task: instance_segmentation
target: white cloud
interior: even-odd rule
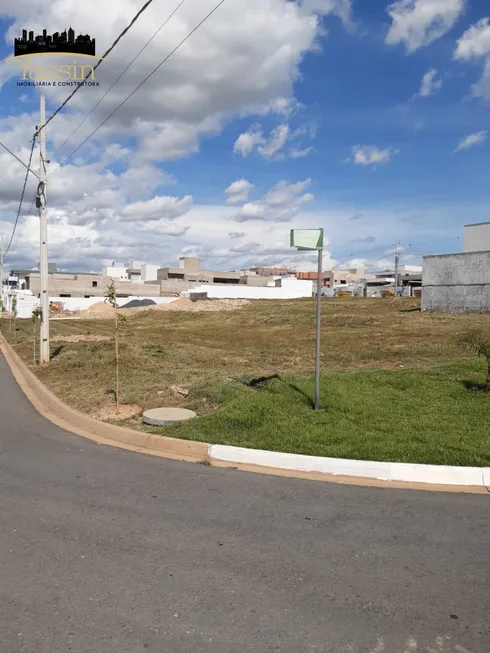
[[[487,130],[482,131],[471,134],[466,137],[462,139],[455,150],[455,153],[464,150],[468,149],[478,144],[482,143],[486,140],[487,136]]]
[[[304,149],[296,149],[294,148],[290,150],[289,155],[291,159],[303,158],[309,155],[313,149],[311,146]]]
[[[482,19],[477,23],[466,30],[462,36],[458,39],[456,49],[454,55],[454,59],[465,60],[473,58],[480,58],[490,54],[490,19],[487,17]]]
[[[393,45],[404,44],[408,53],[413,52],[420,48],[429,44],[445,35],[456,23],[463,13],[466,5],[466,0],[397,0],[387,7],[387,13],[391,16],[392,22],[385,40],[386,44]]]
[[[423,77],[419,93],[420,97],[428,97],[434,94],[441,89],[442,85],[442,79],[437,79],[438,71],[432,68],[427,71]]]
[[[234,145],[234,152],[240,154],[245,158],[255,150],[266,160],[282,158],[284,155],[280,152],[290,137],[290,130],[288,124],[282,124],[273,129],[270,133],[268,137],[264,136],[261,125],[254,125],[250,127],[248,131],[239,135]]]
[[[265,159],[270,159],[276,156],[278,152],[282,149],[288,140],[290,134],[289,125],[283,124],[272,130],[268,140],[259,145],[257,149],[260,155]]]
[[[487,17],[482,19],[477,23],[466,30],[460,39],[458,39],[454,57],[457,60],[467,61],[473,59],[484,59],[484,67],[482,76],[478,82],[472,87],[473,95],[490,101],[490,19]]]
[[[365,166],[373,166],[389,163],[393,155],[398,153],[398,150],[394,150],[391,148],[382,149],[375,146],[354,146],[352,149],[353,157],[353,161],[356,165]]]
[[[126,222],[159,220],[163,218],[168,220],[172,220],[188,213],[192,205],[192,196],[186,196],[181,199],[169,196],[156,196],[149,200],[136,202],[127,205],[121,213],[120,220]]]
[[[490,57],[488,57],[485,62],[483,73],[480,79],[473,87],[473,95],[476,97],[480,97],[490,102]]]
[[[337,14],[345,24],[349,24],[351,22],[352,14],[352,0],[302,0],[302,6],[307,12],[323,14]]]
[[[309,186],[312,180],[308,180],[291,184],[286,181],[281,181],[266,194],[263,199],[251,202],[245,204],[233,218],[238,222],[256,221],[279,222],[288,222],[299,213],[303,206],[313,200],[314,196],[310,193],[303,193]]]
[[[241,179],[236,181],[229,185],[225,192],[228,196],[226,203],[230,205],[236,205],[247,201],[250,191],[254,187],[251,183],[245,179]]]
[[[239,135],[234,145],[234,152],[240,154],[245,157],[252,153],[257,146],[263,143],[263,133],[261,127],[258,125],[253,125],[248,131]]]
[[[251,154],[255,151],[266,160],[276,160],[283,159],[287,156],[291,158],[299,158],[307,156],[314,148],[308,147],[303,149],[297,148],[292,148],[288,153],[284,152],[285,145],[289,142],[305,136],[312,138],[316,137],[316,125],[307,126],[303,125],[295,130],[291,130],[288,124],[282,124],[273,129],[268,136],[264,136],[263,129],[260,125],[254,124],[245,132],[239,135],[234,145],[234,152],[241,154],[244,158]]]

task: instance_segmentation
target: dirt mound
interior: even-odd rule
[[[113,315],[113,308],[108,303],[102,302],[97,302],[91,306],[85,311],[81,311],[81,316],[90,318],[91,317],[97,317],[101,316],[109,317]]]
[[[125,309],[132,308],[147,307],[156,305],[156,302],[150,299],[145,299],[139,300],[135,299],[120,307]]]
[[[192,301],[189,299],[184,298],[182,299],[176,300],[169,304],[162,304],[154,307],[150,307],[150,310],[154,310],[176,312],[215,312],[236,310],[249,303],[249,300],[241,299],[204,300]]]
[[[130,308],[122,307],[118,312],[122,315],[130,315],[144,311],[195,312],[210,312],[231,311],[236,310],[250,303],[250,300],[244,299],[225,299],[203,300],[192,301],[187,298],[180,298],[168,304],[154,304],[147,306],[139,306]],[[109,319],[114,317],[113,309],[109,304],[102,302],[98,302],[85,311],[81,312],[80,317],[87,319]]]

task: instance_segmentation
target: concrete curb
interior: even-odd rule
[[[392,481],[406,483],[487,488],[490,480],[490,468],[445,466],[338,459],[241,448],[219,445],[211,445],[209,449],[209,460],[228,462],[294,471],[348,477],[359,477],[381,481]]]
[[[39,380],[7,342],[0,333],[0,348],[18,384],[38,412],[51,421],[65,430],[78,434],[101,443],[175,459],[194,461],[208,460],[208,444],[153,435],[146,433],[102,422],[80,412],[66,405],[57,397]]]
[[[217,467],[232,467],[251,472],[367,486],[460,492],[486,493],[490,492],[490,468],[459,467],[337,459],[249,449],[182,440],[149,434],[101,422],[66,405],[41,382],[0,334],[0,348],[18,384],[37,411],[46,418],[63,429],[90,439],[102,444],[167,458],[197,462],[206,461]]]

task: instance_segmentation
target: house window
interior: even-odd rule
[[[96,281],[92,281],[92,286],[93,288],[97,288],[98,286],[98,282]]]
[[[65,294],[61,293],[60,296],[60,297],[69,298],[71,297],[71,294]]]
[[[347,281],[345,280],[341,280],[340,283],[342,285],[347,285]]]

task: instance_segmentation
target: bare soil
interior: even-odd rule
[[[125,405],[123,404],[119,406],[119,411],[116,410],[116,404],[113,402],[106,402],[91,416],[102,421],[125,421],[140,415],[142,411],[141,405]]]

